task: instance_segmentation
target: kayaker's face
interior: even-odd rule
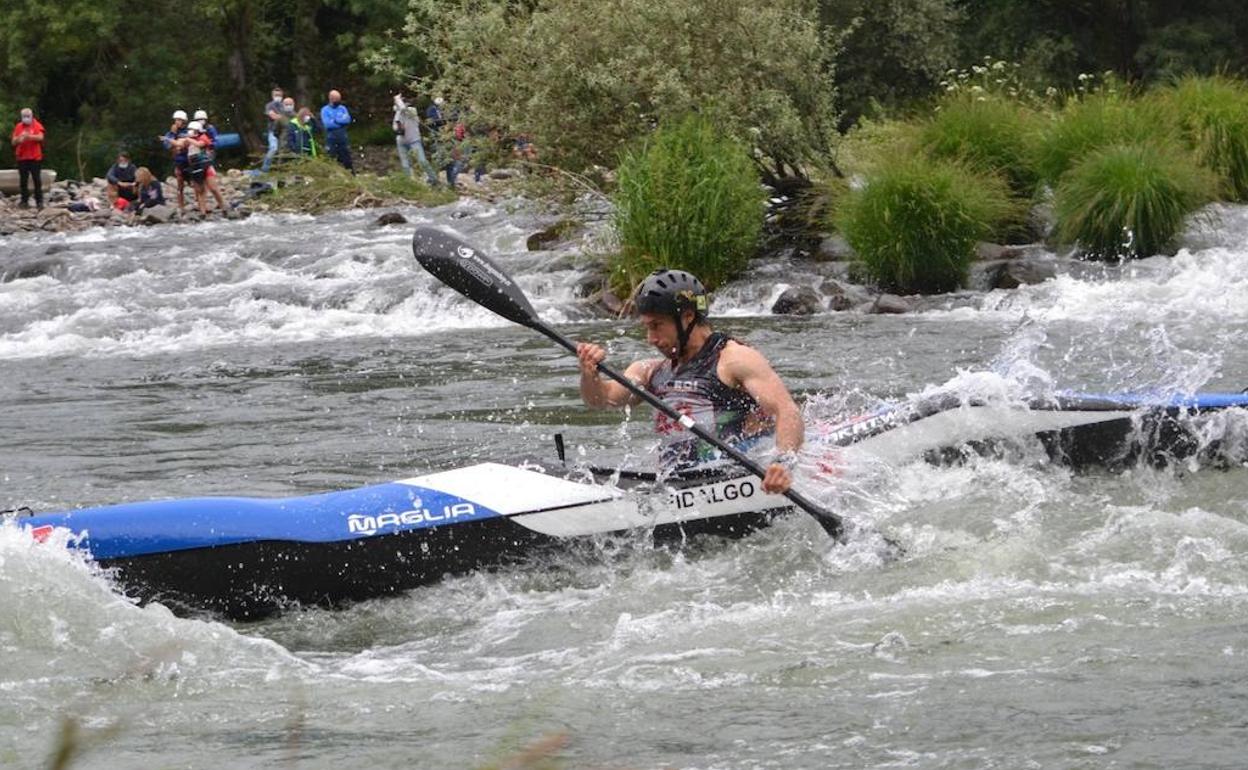
[[[675,321],[671,316],[660,314],[642,313],[639,317],[641,325],[646,335],[646,342],[653,346],[665,357],[672,357],[679,346],[679,338]],[[688,324],[692,319],[692,314],[687,311],[683,320]]]

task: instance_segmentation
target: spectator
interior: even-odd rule
[[[129,210],[135,213],[157,206],[165,206],[165,199],[163,195],[163,188],[161,184],[147,167],[139,167],[136,172],[137,194],[136,200],[130,205]]]
[[[512,156],[521,161],[534,162],[537,158],[537,152],[530,135],[526,133],[522,133],[515,136]]]
[[[435,161],[446,174],[448,186],[455,189],[459,168],[456,148],[453,133],[448,127],[448,119],[444,110],[446,101],[439,95],[434,100],[426,112],[426,119],[434,146]]]
[[[110,205],[116,208],[124,209],[137,198],[136,169],[132,164],[130,154],[123,152],[117,156],[116,161],[106,173],[107,195]]]
[[[15,150],[19,173],[19,180],[21,200],[20,204],[21,208],[28,208],[30,193],[27,180],[33,175],[34,194],[37,210],[43,209],[42,173],[41,164],[43,157],[43,146],[45,139],[45,131],[43,126],[34,116],[31,108],[23,108],[20,113],[20,120],[14,127],[11,137]]]
[[[193,188],[198,209],[203,216],[207,216],[207,197],[205,181],[212,168],[211,157],[211,140],[203,131],[203,125],[197,121],[193,121],[187,125],[186,136],[180,140],[184,145],[187,160],[185,173]]]
[[[177,203],[179,211],[184,211],[185,206],[184,191],[186,179],[187,153],[187,146],[184,140],[187,133],[187,113],[182,110],[176,110],[173,114],[170,130],[159,138],[165,148],[171,152],[174,166],[174,173],[177,180]]]
[[[317,157],[317,146],[315,137],[316,129],[316,123],[310,108],[304,107],[299,110],[288,129],[289,147],[292,152],[301,157]]]
[[[336,159],[343,166],[354,173],[347,131],[347,126],[351,123],[352,119],[347,107],[341,103],[341,94],[336,90],[329,90],[328,95],[328,103],[321,108],[321,119],[326,135],[326,146],[327,154]]]
[[[205,179],[206,188],[214,197],[218,205],[219,210],[224,211],[226,208],[215,168],[215,155],[217,138],[219,133],[216,127],[210,122],[207,111],[199,108],[194,115],[194,120],[200,122],[203,127],[203,134],[208,137],[208,157],[209,169]]]
[[[265,112],[267,119],[267,151],[262,163],[261,172],[266,174],[270,169],[273,158],[279,150],[279,142],[278,137],[283,119],[283,101],[284,91],[279,87],[274,87],[271,92],[271,101],[265,105]]]
[[[396,136],[396,144],[401,166],[410,178],[414,178],[410,155],[414,153],[418,162],[425,174],[428,184],[432,187],[437,185],[437,176],[425,155],[420,128],[420,115],[417,109],[406,104],[401,94],[395,94],[394,99],[394,115],[393,126]]]

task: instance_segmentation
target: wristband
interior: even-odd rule
[[[773,464],[778,464],[782,466],[787,470],[792,470],[797,466],[799,457],[796,451],[778,452],[773,459]]]

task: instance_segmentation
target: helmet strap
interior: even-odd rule
[[[688,327],[684,326],[682,322],[682,312],[678,311],[675,315],[675,322],[678,338],[678,346],[675,357],[673,359],[673,367],[677,364],[684,355],[692,330],[696,327],[698,320],[696,312]]]

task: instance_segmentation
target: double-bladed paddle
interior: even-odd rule
[[[574,354],[577,350],[577,345],[541,321],[524,293],[514,281],[489,258],[457,237],[437,228],[421,227],[413,235],[413,251],[418,262],[441,282],[498,315],[539,332]],[[712,445],[760,478],[766,475],[763,467],[707,430],[602,362],[596,367],[601,373],[622,385],[631,393],[676,421],[700,439]],[[814,517],[830,536],[839,542],[846,542],[842,518],[822,508],[791,488],[785,496],[797,506]]]

